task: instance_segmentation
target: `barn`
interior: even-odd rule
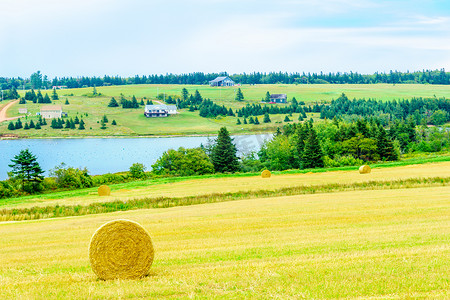
[[[210,86],[234,86],[235,84],[235,83],[232,79],[227,76],[221,76],[223,77],[218,77],[215,79],[211,81],[209,81]]]

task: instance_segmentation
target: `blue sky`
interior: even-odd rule
[[[346,72],[353,71],[365,73],[446,68],[450,71],[450,1],[426,0],[417,1],[327,0],[316,1],[292,0],[267,1],[207,0],[178,1],[174,0],[39,0],[1,0],[0,5],[0,76],[13,77],[26,77],[38,70],[52,78],[56,76],[93,76],[114,75],[128,76],[153,74],[226,71],[230,73],[282,71],[291,72]]]

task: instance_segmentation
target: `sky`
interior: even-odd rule
[[[0,77],[28,77],[38,70],[49,78],[69,76],[126,76],[173,73],[214,72],[242,73],[261,72],[358,72],[364,74],[394,70],[405,72],[427,69],[450,69],[450,0],[298,0],[259,1],[247,0],[63,0],[0,0]]]

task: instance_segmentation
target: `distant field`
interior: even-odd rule
[[[303,101],[307,103],[327,101],[335,99],[344,93],[350,98],[373,98],[386,101],[397,99],[409,99],[413,97],[450,97],[450,86],[438,85],[415,85],[411,84],[399,85],[378,84],[368,85],[278,85],[245,85],[241,86],[245,99],[242,103],[234,100],[237,87],[212,87],[205,85],[134,85],[98,87],[97,91],[103,96],[94,98],[82,96],[92,92],[93,88],[58,90],[60,100],[54,101],[54,104],[61,104],[65,112],[72,118],[83,116],[86,126],[84,131],[67,129],[61,130],[54,130],[45,126],[39,131],[33,129],[26,131],[24,129],[13,131],[7,129],[8,122],[0,123],[0,134],[11,133],[26,137],[118,136],[184,135],[207,134],[216,134],[219,128],[225,126],[234,134],[261,132],[273,132],[278,127],[282,126],[285,115],[271,115],[272,123],[264,124],[260,118],[261,125],[236,125],[237,117],[220,117],[213,119],[208,119],[200,117],[197,112],[190,112],[186,110],[181,110],[179,115],[166,118],[158,118],[148,119],[143,116],[144,108],[134,109],[111,108],[107,107],[112,96],[119,100],[121,96],[130,97],[134,95],[140,100],[145,97],[154,100],[158,94],[163,93],[167,95],[180,95],[181,89],[185,87],[192,94],[198,89],[204,98],[210,98],[220,105],[237,109],[249,103],[259,103],[268,90],[271,93],[286,93],[290,101],[294,96],[299,101]],[[30,113],[24,121],[37,120],[36,115],[42,105],[29,102],[25,105]],[[110,122],[114,119],[119,124],[115,126],[107,125],[107,129],[101,131],[99,121],[105,113]],[[25,106],[17,104],[8,110],[8,117],[19,116],[18,108]],[[294,114],[290,119],[297,123],[298,114]],[[318,115],[309,114],[308,118],[312,117],[317,119]],[[67,98],[69,105],[64,104]]]
[[[318,299],[417,298],[446,299],[450,297],[449,281],[450,255],[450,200],[446,196],[450,191],[449,186],[443,187],[391,190],[358,191],[324,194],[255,199],[154,210],[141,210],[108,214],[14,223],[0,223],[0,299],[37,299],[60,298],[69,299],[166,298],[247,298],[266,299],[273,298]],[[101,281],[96,278],[89,265],[88,248],[90,238],[96,229],[105,222],[123,217],[139,222],[150,232],[155,248],[155,260],[149,276],[140,280]]]

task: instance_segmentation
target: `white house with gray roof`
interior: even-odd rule
[[[209,81],[210,86],[234,86],[235,84],[233,80],[227,76],[220,76],[222,77],[217,77],[217,78],[211,81]]]
[[[149,118],[150,117],[166,117],[170,115],[175,114],[177,113],[177,109],[176,105],[146,105],[145,108],[144,115]]]

